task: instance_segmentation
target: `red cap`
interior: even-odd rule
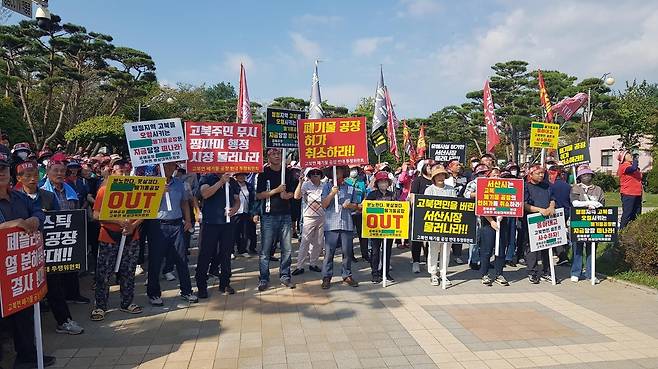
[[[29,169],[38,169],[38,165],[36,162],[32,161],[26,161],[21,163],[16,166],[16,172],[19,173],[23,172]]]

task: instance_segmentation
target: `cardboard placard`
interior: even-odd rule
[[[475,211],[476,215],[481,216],[523,217],[524,205],[524,181],[520,179],[486,178],[477,178],[476,206]]]
[[[337,118],[307,119],[298,121],[299,150],[300,162],[301,167],[327,167],[339,165],[368,164],[368,148],[366,138],[366,117],[349,117],[347,118]]]
[[[43,241],[45,253],[46,265],[46,273],[60,273],[78,271],[86,271],[88,267],[87,262],[87,215],[84,209],[77,210],[46,211],[43,229]]]
[[[187,160],[187,153],[181,120],[178,118],[160,120],[133,122],[124,124],[124,128],[128,145],[131,161],[134,167],[177,161],[182,161]]]
[[[532,122],[531,124],[530,147],[535,148],[547,148],[558,149],[558,145],[559,131],[560,126],[557,124],[541,122]]]
[[[466,144],[454,143],[444,142],[446,143],[430,143],[429,148],[429,158],[441,163],[446,163],[454,159],[458,160],[462,163],[466,163]]]
[[[265,144],[266,148],[288,148],[297,149],[298,145],[297,124],[298,119],[306,119],[306,112],[275,108],[267,108],[266,117],[266,127]]]
[[[366,200],[361,204],[363,205],[362,214],[362,237],[367,238],[407,239],[409,232],[409,221],[410,207],[408,202],[404,201],[388,201]]]
[[[568,241],[564,210],[563,208],[558,208],[552,216],[546,217],[538,213],[528,214],[527,221],[529,236],[530,250],[534,252],[547,249],[566,244]]]
[[[454,243],[472,244],[476,244],[476,225],[477,219],[474,211],[476,203],[472,200],[463,198],[430,196],[424,195],[414,195],[412,233],[412,240],[417,241],[428,241]]]
[[[569,168],[583,164],[590,163],[590,153],[588,148],[587,141],[582,141],[574,144],[567,145],[559,148],[558,151],[560,162],[565,166],[563,167]]]
[[[617,242],[618,238],[618,207],[602,207],[597,209],[579,208],[574,207],[571,211],[570,226],[571,238],[572,242]]]
[[[143,219],[155,219],[158,213],[165,188],[167,178],[159,177],[115,176],[110,176],[107,181],[106,190],[101,207],[100,220]]]

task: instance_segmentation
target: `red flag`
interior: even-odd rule
[[[566,98],[552,106],[552,110],[553,110],[558,114],[562,116],[565,120],[569,120],[573,116],[577,110],[587,102],[588,98],[588,94],[581,92],[570,98]]]
[[[417,158],[425,158],[425,154],[427,145],[426,146],[425,131],[425,126],[421,125],[417,142],[417,149],[416,147]]]
[[[396,129],[399,125],[399,122],[396,116],[391,102],[390,95],[386,87],[385,88],[385,98],[387,113],[387,132],[389,147],[390,152],[395,156],[398,161],[400,160],[399,152],[397,142],[396,133]]]
[[[416,151],[411,138],[410,132],[407,126],[406,121],[403,121],[403,146],[405,151],[409,157],[411,161],[415,163],[417,158],[417,156]]]
[[[237,103],[236,120],[239,123],[248,124],[252,124],[252,116],[250,108],[250,104],[247,86],[246,76],[246,72],[243,65],[241,64],[240,76],[239,87],[239,94]]]
[[[500,139],[499,134],[497,128],[497,124],[494,110],[495,110],[493,101],[492,96],[489,85],[489,81],[487,80],[484,87],[483,94],[483,103],[485,119],[486,129],[487,127],[486,144],[486,153],[492,152],[495,146],[500,143]]]
[[[540,100],[543,108],[546,113],[546,122],[553,122],[553,114],[549,96],[548,95],[544,80],[542,75],[541,70],[538,69],[538,76],[539,86]]]

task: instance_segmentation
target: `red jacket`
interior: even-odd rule
[[[628,162],[624,162],[619,165],[618,171],[618,175],[620,180],[620,193],[624,195],[638,196],[642,196],[642,174],[639,168],[630,173],[626,173],[628,168],[632,167],[634,163]]]

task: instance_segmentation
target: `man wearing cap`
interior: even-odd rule
[[[308,259],[309,265],[309,270],[316,272],[321,272],[318,262],[319,256],[324,244],[324,222],[325,210],[322,206],[322,195],[323,185],[321,180],[323,176],[321,170],[317,168],[306,168],[304,178],[299,183],[294,193],[294,198],[302,200],[302,208],[303,222],[302,233],[299,248],[296,267],[291,275],[298,275],[304,273],[304,265]]]
[[[620,187],[620,192],[622,204],[622,215],[620,225],[620,230],[626,227],[628,223],[636,219],[642,213],[642,173],[639,167],[639,158],[638,154],[633,154],[629,151],[624,151],[618,155],[619,167],[617,173],[619,177]]]
[[[480,159],[480,164],[481,164],[485,165],[491,169],[492,168],[495,166],[495,159],[493,155],[489,153],[486,153],[482,155]]]
[[[263,201],[263,207],[260,221],[261,227],[261,248],[259,258],[259,266],[260,272],[258,290],[263,292],[268,288],[270,279],[269,264],[274,243],[278,240],[281,249],[280,268],[279,276],[281,285],[290,288],[295,288],[295,284],[291,280],[292,247],[291,240],[292,225],[290,201],[294,195],[291,191],[294,187],[293,179],[290,171],[286,171],[285,183],[281,184],[281,171],[287,169],[282,164],[281,149],[270,149],[267,151],[268,157],[268,166],[258,175],[256,189],[256,198]]]
[[[522,233],[524,237],[523,245],[527,245],[526,254],[526,258],[529,282],[532,284],[539,284],[540,278],[546,281],[551,281],[551,277],[549,271],[549,255],[548,250],[544,250],[533,252],[529,249],[529,239],[526,215],[534,213],[540,213],[544,216],[549,216],[554,215],[555,211],[556,202],[547,178],[545,169],[540,165],[534,165],[529,168],[526,182],[524,188],[524,229]],[[540,257],[542,262],[542,270],[540,276],[539,263]]]
[[[383,270],[387,271],[386,276],[388,281],[394,281],[394,279],[389,272],[392,247],[392,242],[387,242],[386,249],[386,260],[383,259],[383,254],[382,250],[384,242],[382,238],[371,238],[372,253],[370,262],[371,268],[372,283],[381,283],[383,279]],[[389,190],[391,182],[387,172],[380,171],[375,176],[374,190],[369,193],[366,200],[377,201],[395,201],[393,192]]]

